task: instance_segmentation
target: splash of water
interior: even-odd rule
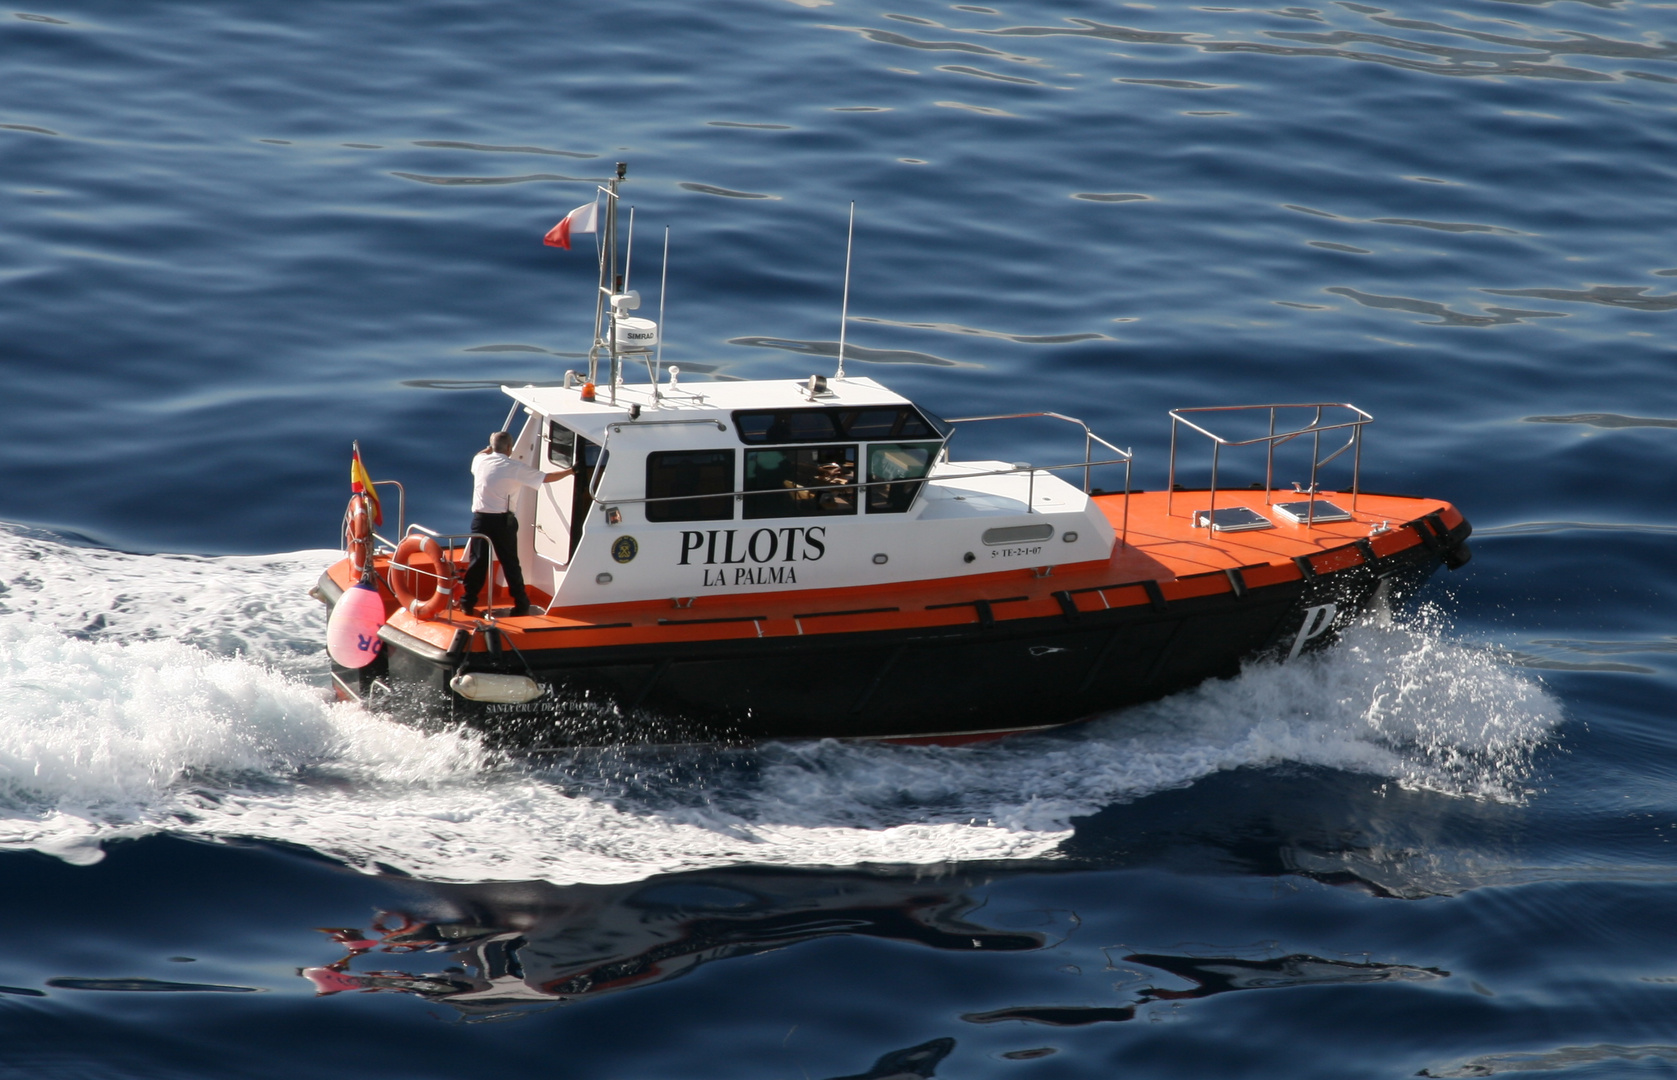
[[[96,861],[106,841],[160,831],[210,838],[251,837],[304,845],[363,868],[389,867],[439,881],[546,879],[556,883],[632,881],[655,873],[741,863],[796,865],[915,864],[1043,857],[1070,835],[1072,818],[1228,769],[1298,763],[1346,769],[1465,797],[1515,798],[1537,748],[1561,720],[1555,699],[1491,652],[1451,642],[1437,616],[1356,626],[1339,647],[1286,665],[1254,661],[1240,675],[1050,735],[951,750],[818,741],[744,749],[583,751],[538,761],[507,760],[467,731],[422,732],[329,700],[322,685],[321,610],[305,591],[334,553],[314,552],[238,559],[132,555],[74,547],[16,530],[0,556],[0,848],[44,850],[75,862]]]

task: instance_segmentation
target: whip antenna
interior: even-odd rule
[[[652,378],[654,401],[659,400],[658,378],[661,367],[662,346],[665,334],[665,298],[667,283],[667,271],[670,229],[666,225],[664,241],[663,262],[661,273],[659,316],[658,322],[659,334]]]
[[[854,227],[855,203],[852,199],[850,206],[842,305],[841,310],[841,332],[838,353],[838,365],[835,378],[844,379],[844,357],[847,323],[848,300]]]

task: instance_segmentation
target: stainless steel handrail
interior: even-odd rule
[[[398,492],[398,521],[397,530],[398,535],[403,534],[405,519],[405,487],[398,481],[392,480],[373,481],[373,487],[384,486],[394,486]]]
[[[1044,411],[948,419],[947,423],[953,424],[1034,418],[1051,418],[1080,426],[1085,436],[1084,491],[1087,495],[1091,489],[1091,471],[1094,466],[1123,463],[1125,467],[1125,481],[1122,525],[1120,543],[1127,543],[1127,525],[1133,464],[1133,453],[1119,448],[1093,433],[1088,424],[1080,419],[1049,411]],[[1097,442],[1120,458],[1104,462],[1092,461],[1092,445]],[[1076,466],[1045,467],[1045,471]]]
[[[1034,513],[1034,479],[1036,472],[1051,472],[1079,468],[1084,470],[1084,492],[1089,493],[1092,467],[1123,464],[1125,468],[1124,500],[1119,543],[1127,545],[1127,525],[1132,484],[1133,454],[1092,433],[1084,421],[1051,411],[992,416],[960,418],[946,422],[955,423],[1046,417],[1078,425],[1085,433],[1085,461],[1052,466],[1034,466],[1028,463],[1015,464],[1005,469],[960,473],[960,479],[1026,473],[1028,481],[1026,513]],[[932,476],[935,460],[925,476],[812,487],[760,490],[745,490],[651,497],[602,497],[598,489],[606,471],[603,466],[610,448],[611,436],[626,427],[655,423],[716,423],[725,430],[719,422],[707,420],[633,421],[612,421],[601,448],[600,463],[594,467],[587,495],[590,505],[607,510],[619,506],[711,498],[743,498],[747,496],[803,491],[816,492],[858,491],[897,484],[927,484],[955,478]],[[1118,456],[1104,461],[1092,461],[1092,445],[1097,442]],[[946,452],[949,438],[940,440]],[[572,525],[587,527],[585,520]]]
[[[932,483],[947,480],[1028,473],[1045,472],[1107,465],[1128,464],[1129,458],[1118,458],[1105,461],[1077,462],[1053,466],[1035,466],[1028,463],[1015,464],[1006,469],[978,471],[938,475],[930,473],[917,477],[905,477],[887,480],[774,489],[747,489],[666,496],[609,498],[594,495],[593,502],[601,506],[613,506],[730,497],[741,498],[751,496],[804,491],[815,492],[829,492],[914,483]]]
[[[1275,448],[1300,436],[1310,435],[1313,440],[1309,486],[1307,490],[1310,505],[1305,526],[1313,527],[1319,469],[1353,448],[1352,511],[1356,512],[1360,487],[1360,468],[1362,428],[1373,420],[1372,415],[1349,403],[1313,402],[1182,408],[1168,411],[1172,422],[1167,497],[1167,516],[1172,513],[1175,489],[1177,437],[1178,425],[1183,425],[1211,440],[1213,448],[1207,528],[1214,526],[1220,452],[1223,447],[1235,448],[1261,444],[1266,445],[1266,505],[1273,502]],[[1269,416],[1268,435],[1242,440],[1227,439],[1188,419],[1184,414],[1223,412],[1249,412],[1267,409]],[[1312,419],[1303,426],[1290,431],[1276,432],[1278,410],[1303,409],[1315,410]],[[1347,443],[1325,457],[1321,457],[1321,437],[1325,433],[1350,429]],[[1324,423],[1324,409],[1348,409],[1354,417],[1341,421]]]
[[[482,540],[488,553],[489,561],[486,573],[486,591],[483,605],[486,611],[494,610],[496,585],[495,571],[498,564],[498,556],[493,543],[487,535],[482,533],[442,534],[416,522],[408,526],[404,538],[417,532],[440,542],[446,554],[458,545],[464,549],[469,561],[471,540]],[[440,588],[442,581],[442,575],[417,567],[403,567],[406,572],[435,578]],[[449,610],[458,610],[457,597],[451,594],[449,601]]]

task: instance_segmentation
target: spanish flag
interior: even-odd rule
[[[375,488],[364,466],[360,454],[358,440],[352,444],[353,452],[351,474],[352,493],[365,494],[369,500],[374,526],[382,526],[383,522],[381,505]]]

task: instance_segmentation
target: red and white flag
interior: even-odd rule
[[[597,232],[597,200],[573,210],[544,236],[543,243],[548,246],[554,246],[569,250],[571,245],[572,234],[593,233]]]

